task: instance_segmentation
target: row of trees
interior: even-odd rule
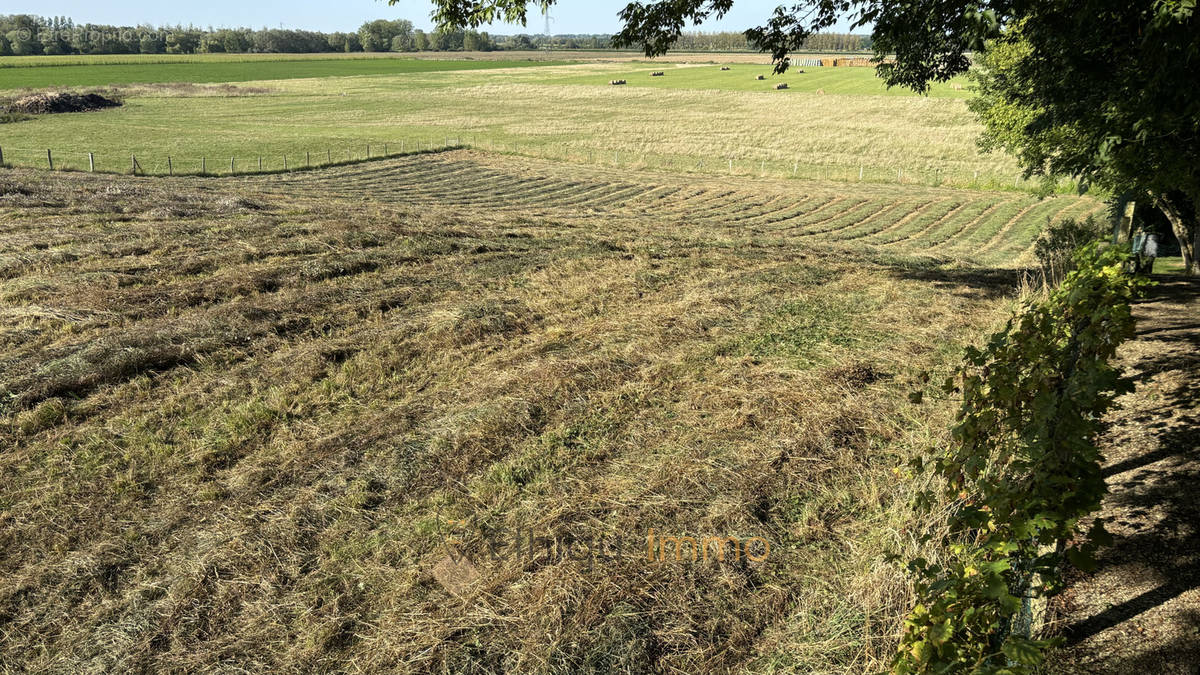
[[[682,33],[672,49],[683,51],[758,51],[751,44],[744,32],[727,32],[698,32]],[[859,51],[870,50],[872,45],[870,36],[846,33],[823,32],[809,36],[799,49],[813,51]]]
[[[213,28],[203,29],[193,26],[119,26],[96,24],[77,24],[69,17],[41,17],[29,15],[0,15],[0,55],[118,54],[276,53],[535,50],[548,49],[612,49],[611,36],[606,34],[581,34],[492,36],[485,32],[458,28],[428,32],[415,28],[409,20],[378,20],[364,23],[357,32],[321,32],[285,29]],[[683,34],[678,47],[687,50],[710,51],[747,51],[752,49],[743,33],[732,32],[696,33]],[[856,51],[870,48],[870,36],[822,32],[807,39],[805,48],[823,51]]]
[[[118,26],[98,24],[77,24],[68,17],[40,17],[28,15],[0,15],[0,55],[121,54],[264,53],[289,53],[415,51],[489,51],[498,48],[495,40],[485,32],[470,30],[448,30],[428,33],[416,28],[407,20],[379,20],[363,24],[357,32],[322,32],[284,29],[214,28],[203,29],[193,26]]]

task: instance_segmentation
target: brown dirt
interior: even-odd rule
[[[1158,284],[1133,310],[1139,321],[1137,338],[1122,348],[1120,359],[1138,389],[1120,399],[1121,407],[1112,414],[1105,440],[1109,489],[1101,513],[1114,537],[1114,545],[1101,553],[1097,572],[1077,577],[1056,601],[1056,630],[1067,639],[1067,645],[1053,660],[1051,672],[1123,674],[1200,673],[1200,478],[1200,281],[1159,275]]]

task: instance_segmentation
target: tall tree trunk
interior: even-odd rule
[[[1180,201],[1183,197],[1172,194],[1155,195],[1155,204],[1166,216],[1179,242],[1182,254],[1185,273],[1196,275],[1200,274],[1200,267],[1196,258],[1197,250],[1200,246],[1200,229],[1197,225],[1195,208],[1187,209]]]

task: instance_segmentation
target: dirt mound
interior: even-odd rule
[[[71,92],[60,92],[49,94],[44,93],[28,95],[18,99],[8,106],[8,112],[35,114],[76,112],[83,112],[121,106],[121,102],[93,93],[82,94]]]

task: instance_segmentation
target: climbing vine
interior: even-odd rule
[[[918,506],[924,509],[951,502],[948,533],[940,534],[947,553],[939,563],[916,558],[907,564],[915,579],[916,603],[907,621],[893,668],[897,674],[924,673],[1028,674],[1055,640],[1038,640],[1030,635],[1028,604],[1031,598],[1049,596],[1061,589],[1063,560],[1085,570],[1093,567],[1095,550],[1110,540],[1098,518],[1085,534],[1080,520],[1098,509],[1106,489],[1096,442],[1103,416],[1117,396],[1132,388],[1110,363],[1118,346],[1134,334],[1129,302],[1144,283],[1122,271],[1129,254],[1118,248],[1089,244],[1076,253],[1075,268],[1048,296],[1028,301],[982,349],[968,348],[963,365],[945,382],[944,391],[963,396],[949,446],[913,460],[913,472],[933,472],[940,487],[918,495]]]

